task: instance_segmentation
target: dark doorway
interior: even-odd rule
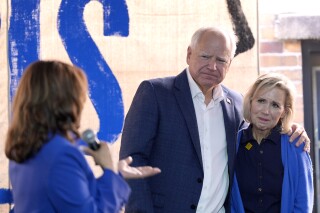
[[[313,162],[314,170],[314,185],[315,189],[314,212],[318,212],[320,209],[320,177],[319,173],[320,169],[320,109],[320,40],[303,40],[301,44],[302,44],[302,54],[303,76],[303,90],[304,112],[304,125],[307,132],[311,140],[311,157]]]

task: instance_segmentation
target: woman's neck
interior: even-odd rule
[[[258,142],[259,145],[263,139],[268,137],[271,131],[272,130],[261,130],[257,129],[254,127],[252,127],[252,131],[254,139]]]

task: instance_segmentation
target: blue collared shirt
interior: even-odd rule
[[[260,146],[253,137],[252,132],[252,126],[250,125],[243,133],[239,147],[236,162],[236,173],[243,204],[246,212],[252,212],[256,213],[269,212],[275,213],[280,212],[281,206],[281,198],[284,169],[281,157],[281,136],[279,127],[275,127],[271,132],[269,136],[261,141]]]

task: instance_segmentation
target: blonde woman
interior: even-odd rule
[[[244,103],[243,112],[245,120],[250,123],[249,127],[239,131],[237,145],[237,153],[235,169],[235,176],[232,189],[232,212],[240,213],[245,212],[253,212],[257,213],[270,212],[281,212],[285,213],[294,212],[312,212],[313,202],[313,194],[312,163],[309,154],[303,150],[303,146],[296,147],[294,142],[289,144],[289,137],[287,134],[291,127],[292,119],[294,115],[294,88],[292,82],[282,75],[273,73],[261,75],[250,88],[244,99]]]

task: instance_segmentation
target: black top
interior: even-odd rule
[[[244,207],[247,213],[265,213],[263,212],[273,213],[280,212],[281,208],[281,198],[284,170],[281,157],[281,140],[280,129],[278,126],[273,129],[267,138],[263,139],[259,145],[253,137],[252,130],[252,124],[243,132],[237,155],[236,166],[236,173],[240,191]]]

